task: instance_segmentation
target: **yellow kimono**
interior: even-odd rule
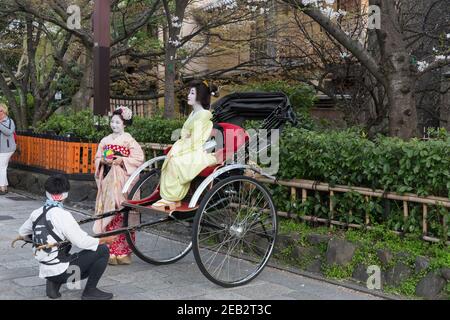
[[[207,110],[200,110],[190,115],[182,127],[180,139],[174,144],[167,157],[162,167],[161,172],[160,194],[162,199],[170,201],[180,201],[185,197],[189,189],[190,183],[201,171],[210,166],[216,164],[216,159],[213,154],[209,154],[203,150],[203,146],[208,139],[212,131],[213,125],[211,120],[212,116],[211,112]]]

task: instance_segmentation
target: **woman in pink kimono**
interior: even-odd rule
[[[125,126],[132,124],[132,111],[126,107],[121,107],[113,112],[113,116],[110,125],[113,133],[102,139],[98,148],[95,159],[96,171],[95,176],[98,189],[95,210],[95,214],[101,214],[107,212],[113,211],[120,208],[122,202],[126,200],[121,191],[124,185],[130,176],[144,161],[144,154],[142,149],[133,137],[128,133],[124,132]],[[109,264],[131,264],[131,250],[126,241],[125,235],[121,234],[113,244],[109,246],[110,252]],[[111,231],[123,226],[123,215],[117,215],[96,221],[93,229],[95,233],[101,233]]]

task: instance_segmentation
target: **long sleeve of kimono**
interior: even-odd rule
[[[103,140],[99,143],[98,148],[95,157],[95,175],[97,178],[100,169],[101,161],[101,160],[103,156],[103,148],[105,144]]]
[[[197,150],[203,147],[203,146],[210,136],[212,131],[213,125],[212,121],[210,120],[212,116],[210,112],[206,111],[198,115],[198,119],[196,119],[191,130],[191,134],[189,138],[184,139],[183,147],[178,151],[177,155],[181,156],[194,150]]]
[[[130,151],[130,155],[129,157],[125,157],[123,158],[124,164],[125,169],[128,175],[131,175],[143,162],[145,158],[144,152],[138,142],[137,142],[133,139],[129,147]]]

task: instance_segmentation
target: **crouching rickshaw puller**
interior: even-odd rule
[[[74,276],[74,270],[78,271],[81,279],[88,278],[85,288],[82,294],[82,300],[107,300],[112,298],[113,294],[102,291],[96,287],[106,268],[109,257],[109,250],[106,244],[110,244],[115,240],[114,236],[99,239],[90,236],[82,230],[70,212],[63,209],[63,201],[67,198],[70,187],[68,179],[62,174],[49,177],[45,184],[47,199],[44,206],[32,212],[31,217],[19,228],[19,233],[22,238],[32,237],[34,254],[40,265],[39,278],[46,278],[46,292],[48,297],[53,299],[61,297],[60,288],[69,278]],[[71,244],[83,250],[70,255]]]

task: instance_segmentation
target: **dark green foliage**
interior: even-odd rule
[[[87,141],[97,142],[112,132],[109,126],[109,119],[94,116],[91,110],[85,110],[80,112],[73,112],[66,114],[53,114],[45,123],[41,123],[35,131],[41,133],[52,132],[58,135],[65,135],[69,134]],[[168,144],[173,143],[171,136],[176,129],[181,129],[184,120],[169,120],[158,117],[149,119],[149,118],[134,117],[132,126],[126,128],[126,131],[130,133],[138,142],[148,142]]]
[[[179,120],[165,119],[161,117],[149,119],[136,117],[133,121],[133,125],[128,128],[127,130],[137,141],[142,142],[150,142],[155,143],[170,144],[174,142],[171,138],[173,132],[178,129],[182,128],[184,121],[184,119]]]
[[[354,130],[340,131],[314,132],[297,128],[288,128],[283,134],[280,147],[280,169],[277,175],[281,180],[302,179],[324,182],[334,185],[358,186],[400,193],[415,193],[421,196],[431,195],[445,197],[450,197],[450,141],[445,139],[425,141],[414,140],[404,141],[394,138],[380,137],[375,141],[368,140],[363,133]],[[422,205],[409,203],[409,217],[405,220],[403,216],[403,202],[399,202],[374,198],[368,199],[356,193],[340,194],[336,193],[334,197],[335,208],[334,219],[346,223],[363,223],[367,212],[371,222],[386,224],[392,230],[417,234],[421,234]],[[280,210],[305,215],[311,215],[323,218],[329,218],[329,194],[325,192],[309,192],[307,201],[301,204],[291,203],[288,190],[281,191],[280,187],[272,187],[276,204]],[[443,239],[450,234],[443,226],[443,220],[450,221],[448,209],[433,206],[428,206],[429,235]],[[352,215],[347,214],[352,210]]]
[[[297,128],[287,128],[283,134],[280,147],[280,169],[278,177],[284,179],[300,178],[326,182],[332,185],[343,185],[362,186],[401,193],[409,192],[416,193],[421,196],[432,195],[446,197],[450,197],[450,140],[439,140],[421,141],[417,140],[405,141],[396,138],[380,137],[375,141],[371,141],[362,134],[353,130],[339,131],[330,131],[318,133]]]

